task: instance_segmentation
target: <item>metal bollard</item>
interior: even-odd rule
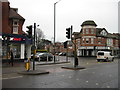
[[[30,69],[30,58],[29,58],[25,61],[25,65],[26,71],[29,71]]]

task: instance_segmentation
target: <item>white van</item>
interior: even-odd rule
[[[112,56],[111,52],[107,51],[98,51],[97,54],[97,60],[98,62],[102,60],[103,61],[114,61],[114,56]]]

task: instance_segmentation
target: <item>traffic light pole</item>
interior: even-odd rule
[[[71,25],[71,40],[74,45],[74,67],[77,67],[78,65],[77,51],[76,51],[76,39],[74,35],[74,39],[72,38],[72,30],[73,30],[73,26]],[[73,40],[75,40],[73,41]],[[75,41],[75,42],[74,41]]]
[[[74,67],[78,66],[78,61],[76,48],[76,40],[75,43],[73,41],[74,47]],[[74,40],[75,40],[75,39],[74,38]]]
[[[35,42],[35,38],[36,34],[35,36],[36,32],[36,23],[34,23],[34,47],[33,60],[33,70],[35,70],[35,57],[36,51]]]
[[[68,62],[68,46],[67,46],[67,48],[66,48],[66,62]],[[67,44],[68,45],[68,44]]]

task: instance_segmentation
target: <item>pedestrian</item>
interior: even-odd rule
[[[25,54],[25,60],[27,58],[27,54],[25,50],[24,56]]]
[[[10,58],[11,60],[10,55],[10,50],[8,53],[8,61],[9,65],[11,61]]]
[[[12,49],[10,52],[10,58],[12,66],[13,66],[13,63],[14,59]]]

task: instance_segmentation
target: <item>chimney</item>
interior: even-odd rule
[[[9,3],[7,0],[1,0],[3,1],[2,4],[2,32],[5,33],[10,33],[10,30],[8,29],[9,25],[8,27],[9,17],[9,12],[10,8]]]

